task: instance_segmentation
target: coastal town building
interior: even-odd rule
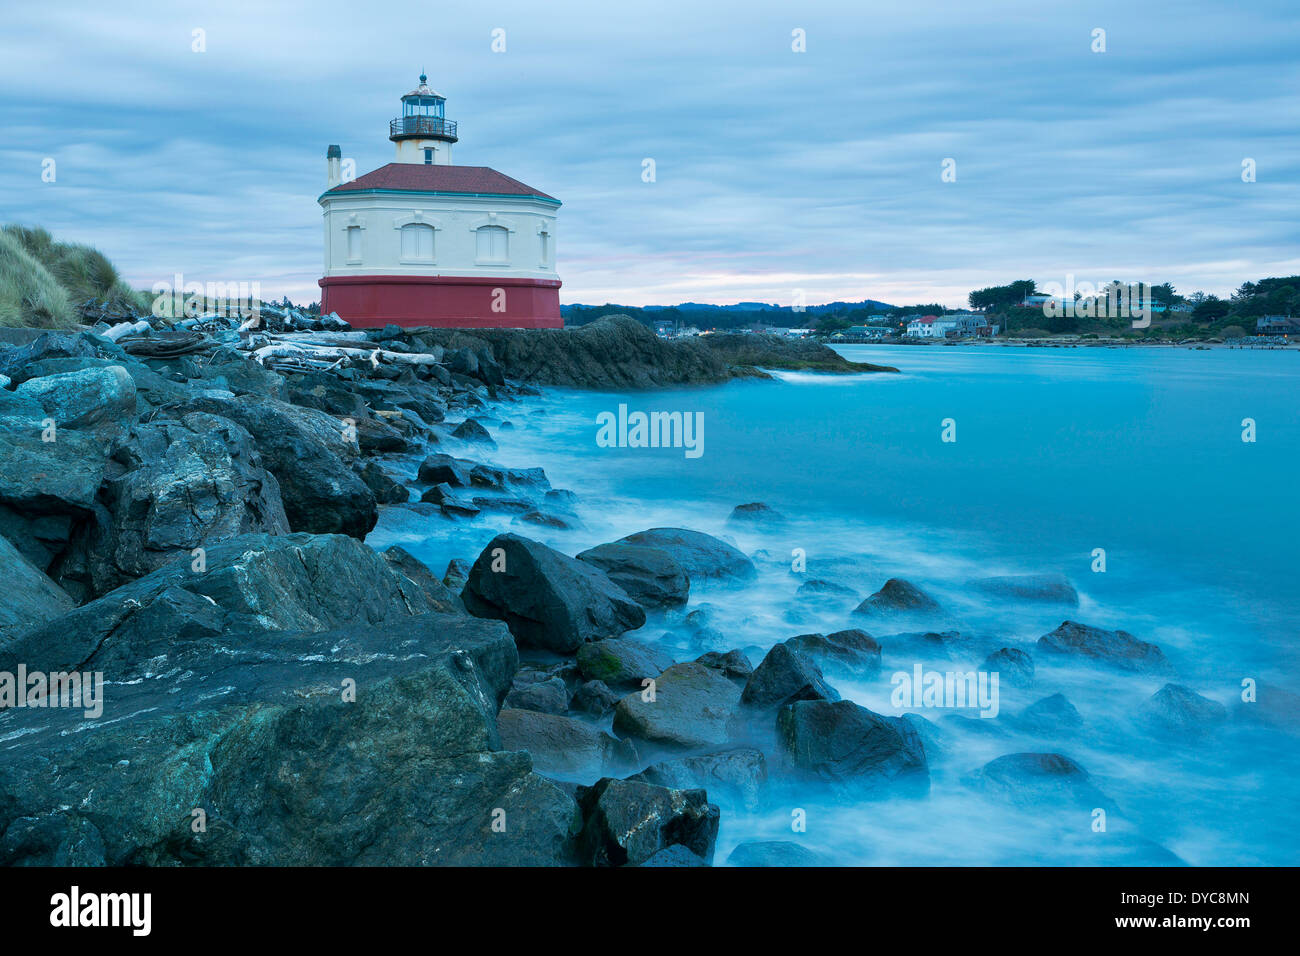
[[[487,166],[454,166],[451,147],[459,141],[457,123],[445,117],[445,97],[428,87],[426,75],[420,75],[418,87],[401,98],[402,114],[390,122],[390,139],[395,145],[395,161],[349,181],[343,181],[341,147],[332,144],[327,151],[328,188],[319,198],[324,220],[324,276],[320,280],[322,313],[335,312],[357,327],[398,326],[560,328],[562,324],[559,303],[560,280],[556,271],[556,221],[560,200]]]
[[[1300,336],[1300,319],[1279,315],[1260,316],[1256,321],[1256,334],[1267,336]]]

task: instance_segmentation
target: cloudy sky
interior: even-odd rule
[[[115,3],[63,1],[7,8],[0,44],[0,220],[45,225],[58,237],[98,245],[142,288],[181,272],[189,281],[259,281],[265,298],[317,299],[322,260],[320,210],[327,144],[338,143],[363,173],[393,159],[386,126],[423,67],[461,127],[456,162],[493,167],[562,199],[557,253],[565,303],[790,302],[796,288],[812,303],[839,299],[962,304],[969,289],[1016,279],[1173,282],[1179,291],[1229,292],[1245,280],[1300,272],[1300,16],[1294,0],[1224,2],[835,2],[475,3]],[[45,159],[55,159],[56,182],[41,181]],[[505,30],[505,52],[492,52],[492,31]],[[655,160],[656,182],[641,179],[645,158]],[[1256,182],[1242,182],[1245,159],[1255,160]],[[806,53],[792,50],[794,30],[805,31]],[[1105,53],[1092,52],[1096,29],[1105,30]],[[955,161],[955,182],[941,177],[946,159]],[[194,52],[194,30],[204,30],[205,52]]]

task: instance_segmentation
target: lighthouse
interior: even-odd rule
[[[416,88],[401,98],[401,115],[389,122],[389,138],[395,145],[395,161],[344,183],[341,147],[331,144],[327,151],[327,189],[319,198],[324,220],[324,275],[320,280],[323,313],[336,312],[355,327],[399,326],[560,328],[559,281],[555,264],[558,199],[489,167],[453,165],[452,148],[458,141],[457,123],[446,118],[446,98],[430,88],[423,73]]]

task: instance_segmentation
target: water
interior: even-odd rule
[[[1161,646],[1178,671],[1178,682],[1237,711],[1245,677],[1296,690],[1300,510],[1293,491],[1300,452],[1300,355],[1290,351],[853,346],[841,349],[848,358],[896,365],[903,374],[833,377],[796,373],[714,387],[626,394],[550,390],[538,400],[496,407],[485,414],[514,421],[516,431],[494,429],[501,465],[544,466],[554,485],[578,492],[583,530],[551,531],[510,525],[510,516],[484,517],[460,526],[390,508],[370,540],[377,548],[400,542],[441,572],[449,557],[473,558],[498,530],[516,530],[570,553],[651,526],[682,526],[721,535],[756,557],[761,577],[746,588],[693,586],[689,610],[706,604],[726,646],[746,648],[756,662],[770,645],[795,634],[852,627],[847,606],[808,608],[793,597],[800,582],[816,575],[848,585],[865,598],[891,576],[906,576],[948,606],[961,632],[987,644],[1027,647],[1067,618],[1127,631]],[[1206,742],[1160,742],[1133,724],[1132,713],[1165,682],[1035,658],[1040,672],[1031,691],[1001,687],[1001,718],[962,725],[927,711],[943,730],[943,747],[930,754],[932,790],[928,799],[857,802],[807,788],[754,812],[724,804],[717,860],[743,839],[794,840],[846,864],[1042,864],[1163,862],[1157,843],[1191,864],[1295,864],[1300,856],[1295,829],[1300,783],[1297,737],[1236,721]],[[1023,751],[1065,753],[1081,764],[1120,809],[1100,835],[1087,816],[988,800],[962,784],[963,777],[997,755]],[[632,410],[703,412],[704,452],[596,447],[596,416],[622,402]],[[1062,571],[1081,593],[1078,609],[992,601],[964,587],[970,577]],[[1026,733],[1007,720],[1029,703],[1060,690],[1087,721],[1080,732],[1044,737]],[[882,677],[873,683],[832,681],[842,696],[891,715],[889,676],[915,659],[892,651],[887,629],[869,628],[885,647]],[[725,524],[733,505],[762,500],[792,519],[781,531],[739,533]],[[682,661],[709,649],[682,636],[679,614],[651,620],[636,638],[667,643]],[[807,814],[806,832],[791,832],[795,806]],[[794,550],[806,553],[807,573],[791,572]],[[945,418],[955,420],[956,442],[940,441]],[[1241,441],[1246,418],[1256,422],[1257,441]],[[1106,571],[1093,572],[1095,549],[1104,549]]]

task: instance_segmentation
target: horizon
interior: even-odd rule
[[[1300,26],[1280,1],[1224,12],[1205,2],[1133,11],[1118,3],[1070,4],[1048,11],[1010,0],[983,10],[949,10],[938,32],[927,5],[856,19],[850,5],[786,12],[678,7],[673,16],[505,5],[489,14],[376,7],[364,23],[343,22],[329,7],[270,11],[237,2],[217,12],[185,7],[159,14],[136,2],[105,10],[85,3],[9,13],[0,168],[6,221],[42,226],[58,238],[101,248],[137,288],[172,279],[260,282],[264,298],[318,302],[322,254],[319,196],[325,187],[325,147],[338,142],[360,175],[393,160],[384,127],[423,68],[462,128],[455,164],[489,166],[561,198],[557,253],[562,304],[764,303],[877,301],[965,308],[969,291],[1018,279],[1171,282],[1183,296],[1199,290],[1226,298],[1245,281],[1300,273],[1300,225],[1279,210],[1299,208],[1295,46]],[[490,50],[496,28],[505,29],[506,52]],[[57,162],[57,180],[42,182],[43,162]],[[1096,28],[1105,29],[1106,52],[1092,52]],[[956,181],[941,180],[946,159],[955,159]],[[646,158],[655,160],[655,181],[642,181]],[[804,30],[806,50],[795,53],[794,30]]]

